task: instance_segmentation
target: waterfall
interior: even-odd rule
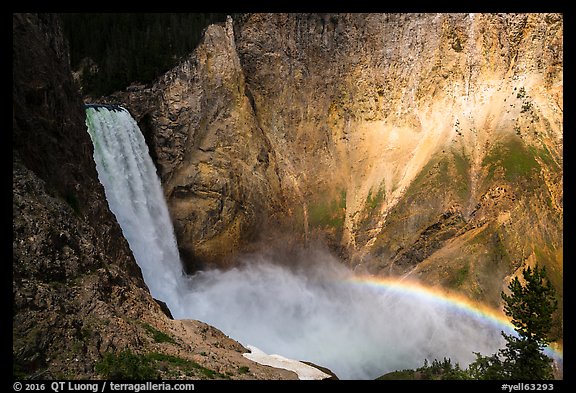
[[[104,187],[109,206],[121,227],[152,295],[156,298],[165,302],[171,310],[179,309],[179,294],[181,290],[183,272],[173,228],[159,179],[143,136],[137,124],[128,111],[121,107],[100,105],[86,105],[86,122],[94,147],[94,157],[99,179]]]

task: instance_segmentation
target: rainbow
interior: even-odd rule
[[[428,302],[439,305],[482,321],[508,334],[515,334],[514,327],[502,310],[496,310],[456,293],[450,293],[442,289],[423,285],[414,281],[401,278],[378,277],[363,275],[354,275],[345,279],[344,282],[352,285],[372,288],[376,290],[384,290],[404,296],[416,297]],[[563,351],[560,345],[552,345],[545,348],[544,353],[558,361],[562,362],[563,358]]]

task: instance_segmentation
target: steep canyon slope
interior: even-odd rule
[[[198,321],[175,321],[168,317],[159,303],[152,298],[118,224],[108,208],[104,191],[98,179],[92,155],[92,145],[86,128],[84,107],[78,88],[73,82],[69,67],[67,46],[61,31],[59,17],[49,14],[13,14],[13,190],[12,338],[13,376],[19,379],[86,379],[110,377],[121,379],[140,373],[141,378],[200,379],[297,379],[294,373],[262,366],[242,357],[247,350],[214,328]]]
[[[523,266],[537,263],[547,266],[553,283],[562,295],[563,139],[563,17],[558,14],[248,14],[235,21],[209,26],[195,52],[151,86],[115,94],[107,99],[127,105],[144,130],[163,183],[182,255],[191,271],[206,265],[228,266],[236,254],[256,243],[285,236],[303,243],[319,239],[331,245],[356,271],[379,275],[406,275],[460,292],[497,307],[504,284]]]

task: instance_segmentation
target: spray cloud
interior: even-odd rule
[[[186,279],[188,287],[180,302],[182,308],[176,311],[176,317],[199,319],[217,327],[230,336],[246,345],[253,345],[268,353],[276,353],[289,358],[310,361],[329,368],[342,379],[372,379],[390,371],[422,366],[424,360],[447,357],[465,367],[476,358],[473,352],[492,353],[503,344],[500,331],[475,318],[457,313],[440,304],[417,297],[351,284],[348,279],[354,275],[326,251],[308,249],[300,251],[294,266],[279,262],[272,251],[246,257],[240,266],[226,271],[212,270],[198,273]]]

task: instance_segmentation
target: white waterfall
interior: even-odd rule
[[[104,187],[110,210],[114,213],[135,258],[142,271],[144,279],[153,297],[165,302],[171,310],[179,309],[179,294],[182,284],[182,267],[172,225],[159,179],[143,136],[137,124],[128,111],[120,107],[90,105],[86,107],[86,122],[94,147],[94,158],[100,182]]]

